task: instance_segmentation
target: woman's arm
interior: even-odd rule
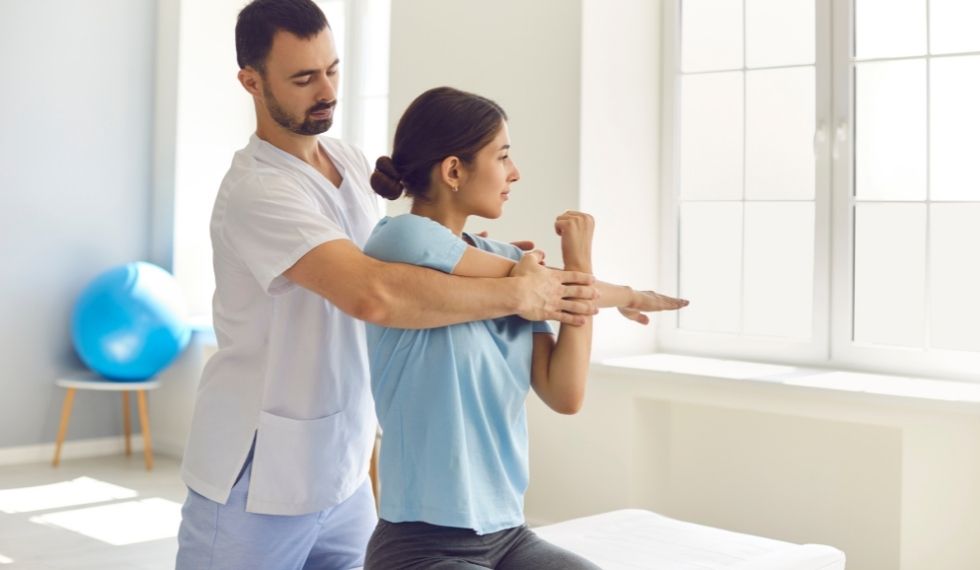
[[[584,399],[592,345],[592,319],[588,318],[586,323],[576,329],[562,325],[556,342],[552,340],[551,335],[535,334],[532,362],[532,386],[540,398],[552,409],[563,414],[574,414],[580,410]],[[565,268],[588,273],[592,271],[591,247],[594,225],[592,217],[587,214],[575,212],[567,212],[558,217],[555,227],[562,239],[562,250]]]
[[[599,293],[595,303],[598,308],[617,307],[625,317],[645,325],[649,323],[649,318],[643,313],[679,309],[687,305],[688,301],[659,294],[653,291],[637,291],[628,286],[613,284],[597,280],[593,285]],[[512,260],[474,247],[468,246],[458,264],[453,270],[454,275],[473,277],[508,277],[517,263]]]

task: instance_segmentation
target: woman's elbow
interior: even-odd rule
[[[566,402],[553,406],[552,409],[556,412],[563,415],[575,415],[580,411],[584,402],[582,401],[577,401],[573,402]]]
[[[584,392],[583,393],[569,394],[552,403],[550,407],[556,412],[563,415],[574,415],[580,412],[584,404]]]

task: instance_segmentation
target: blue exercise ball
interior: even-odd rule
[[[187,320],[186,309],[179,286],[170,274],[158,266],[144,262],[134,262],[110,269],[99,275],[83,290],[76,302],[72,316],[72,339],[76,350],[83,362],[94,371],[111,380],[132,381],[151,378],[173,361],[187,345],[191,332]]]

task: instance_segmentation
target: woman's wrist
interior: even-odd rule
[[[625,292],[625,296],[627,300],[626,304],[620,307],[628,309],[631,308],[635,308],[638,304],[638,297],[639,293],[631,287],[627,285],[623,285]]]
[[[584,273],[593,274],[592,266],[591,262],[587,263],[581,263],[572,261],[574,262],[569,263],[565,263],[564,270],[569,271],[574,271]]]

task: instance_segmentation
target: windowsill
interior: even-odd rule
[[[980,411],[980,384],[952,381],[815,368],[811,368],[659,353],[603,360],[592,364],[593,371],[622,374],[660,381],[676,376],[732,387],[742,383],[761,388],[770,387],[774,390],[804,390],[807,394],[852,395],[875,402],[923,405],[945,409],[958,408],[973,412]]]

